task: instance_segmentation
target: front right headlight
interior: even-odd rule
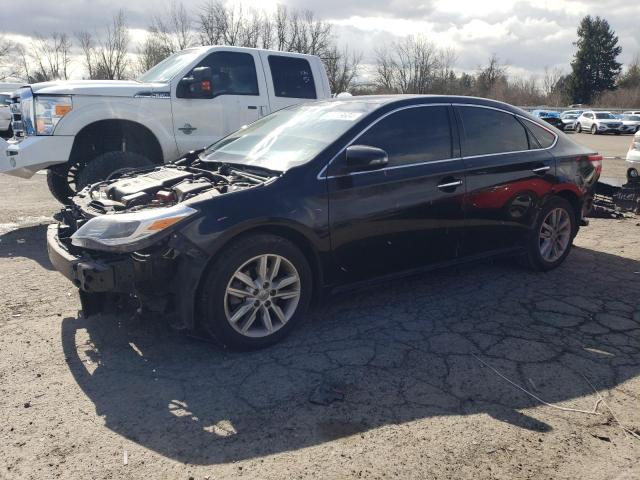
[[[133,213],[123,213],[107,214],[92,218],[79,228],[71,237],[72,244],[79,247],[104,251],[131,252],[145,248],[155,242],[157,236],[168,233],[175,224],[195,214],[197,210],[184,205],[176,205],[172,207],[164,207],[152,208]]]

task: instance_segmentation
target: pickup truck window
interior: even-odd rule
[[[283,56],[269,55],[268,60],[271,71],[274,87],[276,97],[315,99],[317,98],[313,75],[308,61],[302,58],[289,57]]]
[[[197,58],[200,53],[199,49],[188,49],[171,55],[150,69],[137,79],[139,82],[148,83],[159,83],[168,82],[184,68],[185,68]]]
[[[218,51],[209,55],[194,68],[203,67],[210,67],[213,79],[212,84],[212,92],[213,96],[226,95],[259,95],[258,84],[255,63],[252,55],[248,53]],[[187,76],[192,75],[191,71]]]

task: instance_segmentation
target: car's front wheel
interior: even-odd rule
[[[597,127],[594,123],[591,127],[591,131],[590,129],[592,135],[597,135]]]
[[[237,350],[250,350],[266,347],[280,340],[290,332],[301,319],[308,307],[312,293],[313,274],[305,255],[290,240],[269,233],[243,237],[221,253],[209,268],[201,284],[201,325],[213,337],[224,345]]]
[[[572,206],[567,200],[561,197],[553,196],[542,208],[526,247],[526,257],[528,265],[535,270],[546,271],[557,267],[565,260],[571,250],[573,239],[577,231],[576,215]]]
[[[575,132],[577,133],[581,133],[581,126],[578,122],[575,127]]]

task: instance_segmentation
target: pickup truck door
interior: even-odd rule
[[[191,150],[205,147],[243,126],[252,122],[269,113],[269,106],[265,76],[262,71],[261,60],[258,52],[246,52],[218,50],[211,53],[193,68],[209,66],[213,76],[212,89],[214,98],[189,98],[177,86],[178,82],[172,87],[172,110],[174,134],[179,153],[183,154]],[[192,75],[192,70],[184,76]]]
[[[264,75],[269,94],[270,111],[276,111],[291,105],[329,97],[328,81],[325,82],[326,74],[322,69],[321,64],[314,59],[310,61],[306,58],[299,56],[293,56],[283,52],[276,53],[262,50],[260,54],[264,71]]]

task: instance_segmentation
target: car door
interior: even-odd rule
[[[311,62],[303,57],[286,55],[265,51],[260,52],[265,74],[266,83],[269,93],[269,98],[271,111],[276,111],[291,105],[326,97],[323,93],[323,87],[321,81],[324,77],[323,72],[318,71],[316,62]]]
[[[183,91],[176,85],[172,93],[172,107],[174,134],[179,152],[183,154],[191,150],[207,146],[241,127],[254,121],[268,113],[268,96],[264,76],[261,72],[261,61],[258,52],[214,51],[193,68],[210,67],[213,78],[210,98],[196,98],[188,91]],[[192,69],[186,76],[194,74]]]
[[[474,105],[456,105],[455,110],[460,129],[461,150],[466,173],[467,189],[464,200],[465,222],[465,234],[462,242],[461,255],[470,256],[512,248],[522,245],[535,218],[536,209],[542,197],[551,192],[555,179],[555,162],[548,148],[555,142],[556,136],[549,129],[505,111]]]
[[[368,171],[347,171],[345,151],[338,155],[328,169],[329,213],[332,248],[344,281],[355,281],[396,271],[416,268],[453,259],[457,256],[464,221],[462,205],[464,186],[463,165],[452,133],[455,129],[449,105],[419,105],[399,109],[380,118],[359,135],[351,144],[380,148],[387,152],[389,162],[384,168]]]

